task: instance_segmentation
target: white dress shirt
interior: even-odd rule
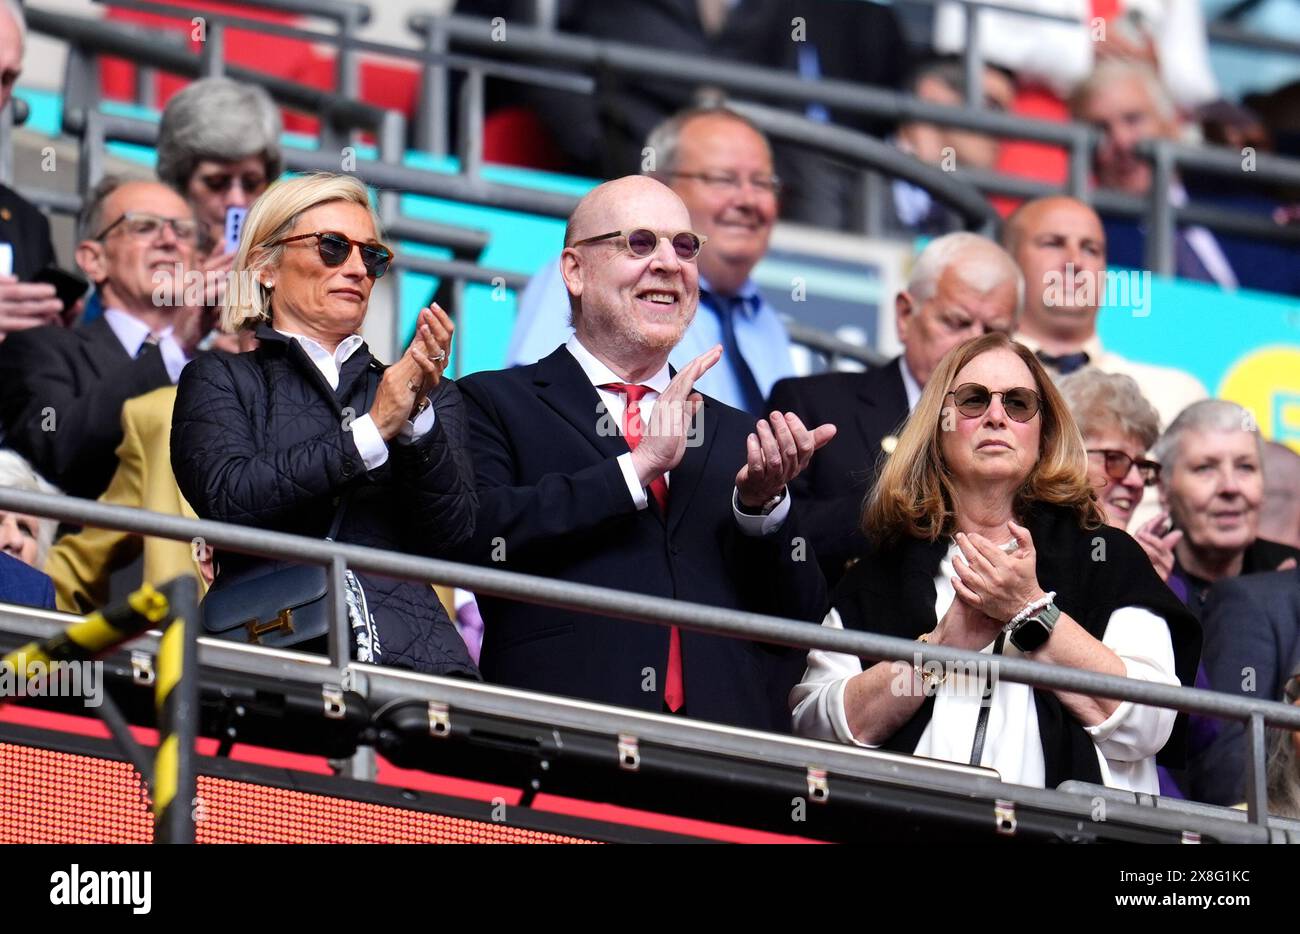
[[[296,341],[315,365],[332,389],[338,389],[342,365],[365,343],[360,335],[353,334],[342,340],[332,354],[321,344],[313,338],[276,329],[282,334]],[[350,430],[367,470],[372,471],[386,463],[389,455],[388,446],[368,412],[350,422]],[[413,421],[407,420],[400,429],[398,439],[399,443],[410,443],[420,439],[432,428],[436,420],[433,406],[429,406]]]
[[[142,346],[153,332],[144,322],[130,313],[117,309],[105,309],[104,314],[105,320],[129,356],[133,358],[137,357]],[[174,384],[178,381],[182,370],[191,358],[187,356],[174,336],[174,328],[170,325],[154,335],[162,360],[170,381]]]
[[[1177,711],[1124,702],[1103,723],[1084,728],[1095,744],[1103,782],[1110,787],[1156,794],[1159,788],[1155,756],[1171,735]],[[980,765],[995,769],[1006,782],[1044,787],[1044,762],[1032,687],[999,680],[994,689]],[[862,661],[855,656],[811,649],[805,676],[789,695],[796,734],[874,748],[858,740],[850,731],[843,701],[848,680],[864,671]],[[1172,643],[1165,621],[1142,607],[1122,607],[1112,613],[1102,640],[1123,662],[1129,678],[1177,686]],[[937,690],[931,719],[914,749],[916,755],[968,764],[981,702],[981,685],[962,675],[957,668]],[[960,553],[954,542],[949,548],[936,577],[936,619],[942,619],[954,599],[952,560]],[[828,628],[843,629],[843,622],[833,608],[822,623]],[[910,665],[899,669],[903,683],[915,684]],[[1003,648],[1005,657],[1024,657],[1008,640]],[[992,641],[980,651],[991,655]]]
[[[914,411],[922,393],[923,388],[911,372],[904,355],[899,357],[900,372],[906,395],[909,412]]]
[[[603,388],[605,384],[626,382],[582,345],[576,334],[571,335],[565,346],[579,364],[601,399],[605,409],[591,413],[598,422],[605,417],[621,433],[626,405],[623,393]],[[751,516],[740,512],[737,494],[733,491],[733,513],[742,532],[751,536],[761,536],[776,532],[781,526],[790,510],[790,498],[786,490],[781,502],[767,516]],[[652,376],[639,383],[650,388],[640,401],[640,411],[643,424],[648,424],[656,401],[671,381],[669,367],[666,361],[662,368]],[[646,491],[641,485],[629,452],[618,456],[617,461],[632,499],[638,510],[647,508],[649,500]],[[665,472],[664,479],[671,490],[671,472]]]

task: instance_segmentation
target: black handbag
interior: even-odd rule
[[[202,624],[207,633],[223,639],[276,648],[285,648],[327,635],[330,625],[327,569],[317,565],[296,566],[253,569],[207,594],[201,605]],[[339,503],[326,540],[332,541],[338,532],[350,495],[350,490]]]

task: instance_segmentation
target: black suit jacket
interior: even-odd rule
[[[116,449],[122,438],[121,409],[125,400],[171,383],[159,352],[154,347],[137,359],[131,359],[104,318],[100,318],[87,325],[71,329],[43,327],[11,334],[0,345],[0,416],[7,444],[26,457],[41,474],[70,494],[95,499],[107,488],[117,464]]]
[[[1265,700],[1283,700],[1282,688],[1300,663],[1300,569],[1279,572],[1241,575],[1214,584],[1205,606],[1203,622],[1205,631],[1204,668],[1210,689]],[[1190,798],[1229,806],[1245,800],[1245,754],[1244,725],[1239,721],[1215,720],[1215,736],[1204,750],[1198,750],[1189,762]]]
[[[0,184],[0,242],[8,242],[13,247],[13,274],[21,281],[30,281],[36,273],[56,262],[48,220],[42,212],[11,189]]]
[[[598,426],[602,402],[578,362],[563,346],[534,365],[469,376],[457,382],[465,396],[480,505],[476,535],[464,556],[491,567],[818,623],[826,612],[826,587],[816,563],[791,542],[798,530],[794,510],[777,533],[759,538],[742,535],[731,511],[734,479],[745,458],[745,438],[754,425],[751,417],[705,396],[698,446],[690,446],[671,476],[667,517],[653,503],[638,512],[615,458],[629,450],[622,434]],[[484,597],[480,601],[485,630],[480,666],[486,681],[654,711],[660,711],[669,645],[668,627]],[[804,653],[730,638],[682,631],[686,713],[696,718],[787,733],[791,727],[786,698],[803,669]]]
[[[790,484],[800,512],[800,524],[816,552],[828,582],[832,588],[842,575],[846,563],[862,554],[867,545],[859,529],[863,503],[884,456],[882,443],[886,437],[896,436],[909,411],[898,357],[882,367],[859,373],[829,373],[781,380],[773,387],[767,410],[793,411],[809,427],[829,422],[838,426],[836,437],[814,456],[808,468]]]

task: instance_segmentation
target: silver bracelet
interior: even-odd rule
[[[1008,632],[1037,611],[1052,603],[1056,596],[1056,592],[1047,592],[1045,596],[1029,603],[1016,614],[1003,628]]]

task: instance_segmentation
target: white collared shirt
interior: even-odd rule
[[[922,393],[922,387],[911,372],[904,355],[899,357],[900,367],[900,372],[904,386],[908,405],[909,413],[915,409]]]
[[[1178,232],[1185,234],[1188,242],[1200,261],[1217,285],[1226,290],[1237,290],[1239,283],[1231,265],[1214,235],[1211,231],[1202,226],[1191,225],[1178,228]],[[1181,207],[1186,205],[1188,198],[1187,192],[1181,184],[1175,183],[1170,187],[1170,203],[1175,207]]]
[[[1112,787],[1155,794],[1160,789],[1154,757],[1171,735],[1177,711],[1124,702],[1103,723],[1083,727],[1096,746],[1103,783]],[[995,685],[980,765],[995,769],[1006,782],[1044,787],[1045,769],[1033,690],[1029,685],[1000,680]],[[857,656],[811,649],[804,678],[790,693],[796,734],[872,748],[856,738],[849,727],[843,698],[848,681],[865,669]],[[1165,621],[1144,607],[1123,607],[1113,612],[1101,641],[1123,661],[1126,677],[1177,687],[1172,641]],[[913,751],[915,755],[964,763],[969,761],[983,688],[956,668],[937,691],[932,716]],[[954,542],[950,547],[935,578],[937,619],[942,619],[955,597],[952,563],[959,550]],[[839,613],[833,608],[822,623],[827,628],[844,629]],[[1024,657],[1008,640],[1003,648],[1006,657]],[[901,667],[899,676],[914,687],[913,672]],[[993,641],[980,651],[991,655]]]
[[[114,308],[104,310],[105,320],[129,356],[134,359],[147,339],[153,334],[159,349],[162,360],[170,381],[174,384],[178,382],[182,370],[191,358],[187,356],[174,336],[174,327],[170,325],[156,334],[141,320],[128,312]]]
[[[338,389],[342,365],[365,343],[360,335],[353,334],[342,340],[332,354],[314,338],[277,329],[282,334],[297,342],[320,372],[332,389]],[[386,463],[389,455],[388,447],[370,415],[366,413],[350,422],[350,430],[367,470],[372,471]],[[434,406],[429,406],[413,421],[406,421],[400,429],[398,439],[402,443],[411,443],[423,437],[435,424]]]
[[[605,384],[625,382],[585,347],[576,334],[571,335],[565,346],[581,367],[598,394],[604,406],[602,410],[593,413],[593,418],[599,420],[607,417],[621,432],[624,421],[626,403],[623,393],[603,388]],[[733,491],[733,513],[743,533],[752,536],[766,535],[776,531],[783,523],[790,509],[790,497],[787,491],[781,502],[767,516],[751,516],[740,512],[737,496]],[[648,424],[656,401],[667,388],[671,378],[667,362],[652,376],[639,382],[650,389],[640,401],[640,411],[643,424]],[[638,510],[647,508],[649,500],[646,491],[641,485],[629,452],[618,456],[617,461],[634,504]],[[670,472],[663,474],[666,483],[671,487]]]

